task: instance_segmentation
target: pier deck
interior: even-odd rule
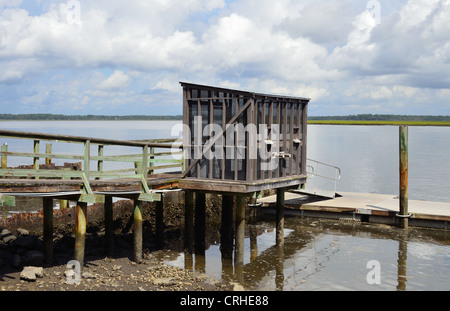
[[[369,222],[386,223],[391,223],[395,221],[396,216],[399,212],[399,201],[398,196],[392,195],[368,193],[338,192],[338,196],[333,199],[314,200],[311,203],[311,197],[309,196],[296,193],[286,192],[285,204],[286,210],[303,215],[315,215],[319,217],[334,218],[338,218],[346,216]],[[415,200],[409,200],[408,209],[411,215],[410,219],[411,225],[438,227],[442,227],[447,228],[447,222],[450,221],[450,203]],[[257,200],[263,204],[263,207],[271,207],[276,205],[276,194]]]

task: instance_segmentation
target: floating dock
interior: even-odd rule
[[[377,223],[395,225],[399,219],[399,197],[395,195],[368,193],[342,192],[338,192],[336,198],[323,198],[291,192],[286,192],[285,197],[285,214],[335,219],[346,219],[364,222]],[[415,200],[409,200],[409,226],[445,229],[449,229],[450,215],[450,203]],[[262,210],[269,213],[276,204],[276,195],[272,195],[258,200],[262,205]]]

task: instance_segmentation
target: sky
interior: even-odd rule
[[[450,0],[278,0],[137,0],[129,1],[107,0],[0,0],[0,113],[34,113],[118,115],[182,115],[182,90],[180,81],[259,92],[312,98],[308,109],[309,115],[388,114],[423,115],[450,115]]]

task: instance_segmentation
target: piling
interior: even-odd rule
[[[285,189],[283,188],[279,188],[277,189],[276,210],[276,245],[280,247],[284,245],[284,219],[285,197]]]
[[[400,222],[400,227],[404,229],[408,229],[408,165],[408,126],[399,126],[399,153],[400,187],[400,192],[399,207],[400,211],[398,215]]]
[[[43,199],[43,240],[44,256],[46,264],[51,264],[53,260],[53,199],[45,197]]]
[[[192,253],[193,249],[193,232],[194,210],[194,192],[190,191],[186,191],[184,192],[185,196],[185,215],[184,219],[185,225],[185,249],[186,253]]]
[[[142,262],[142,250],[143,234],[142,236],[143,228],[143,218],[142,213],[143,215],[142,207],[143,209],[142,201],[135,199],[134,202],[134,212],[133,216],[134,224],[133,230],[134,234],[133,251],[134,249],[134,260],[137,264]]]
[[[206,224],[206,194],[201,192],[196,192],[195,197],[195,223],[194,227],[195,233],[195,245],[194,245],[196,253],[204,253],[205,249],[205,236],[206,232],[205,228]]]
[[[85,246],[86,225],[87,223],[87,203],[83,202],[77,202],[76,209],[76,213],[75,236],[75,247],[74,254],[75,260],[80,263],[80,269],[83,269],[84,262]]]
[[[6,155],[2,155],[1,158],[1,169],[6,169],[7,167],[7,157]],[[7,152],[8,150],[8,146],[7,144],[3,144],[1,147],[1,151],[3,152]]]
[[[52,152],[52,144],[46,144],[46,154],[50,155]],[[49,165],[50,163],[51,165],[51,157],[46,157],[45,160],[45,164]]]
[[[113,224],[113,209],[112,196],[105,196],[104,208],[105,230],[105,251],[107,255],[112,256],[113,254],[114,245]]]
[[[244,246],[245,224],[246,198],[245,195],[236,195],[236,210],[235,233],[235,265],[243,265],[244,259]]]
[[[164,242],[165,238],[164,233],[164,208],[163,210],[164,202],[164,195],[161,195],[161,200],[156,202],[155,220],[156,224],[156,230],[157,248],[161,250],[164,246]]]
[[[221,242],[221,247],[222,257],[232,259],[233,241],[233,196],[224,194],[222,197],[222,209],[221,228],[220,232]]]

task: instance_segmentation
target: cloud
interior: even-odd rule
[[[449,114],[448,97],[443,96],[450,87],[450,43],[447,36],[450,31],[450,4],[444,0],[403,0],[394,2],[379,0],[382,12],[380,25],[366,7],[366,3],[349,0],[261,1],[243,0],[230,1],[172,0],[134,1],[125,3],[117,0],[79,1],[79,23],[71,23],[67,16],[73,13],[67,1],[35,2],[32,6],[29,1],[0,0],[0,87],[8,93],[2,97],[26,104],[39,103],[41,109],[64,108],[64,102],[80,102],[80,107],[102,109],[113,96],[117,112],[130,113],[121,102],[159,106],[163,99],[168,105],[171,100],[181,109],[179,80],[227,86],[264,92],[273,92],[312,98],[313,111],[341,111],[342,107],[348,107],[348,113],[355,113],[355,109],[373,109],[373,114],[391,110],[395,103],[407,101],[401,112],[417,113],[418,107],[417,99],[432,102],[426,107],[444,114]],[[14,84],[26,89],[39,90],[39,96],[28,98],[15,91]]]
[[[116,70],[111,76],[101,82],[98,86],[99,89],[107,90],[108,89],[121,89],[125,88],[130,84],[131,80],[129,76],[122,71]]]

